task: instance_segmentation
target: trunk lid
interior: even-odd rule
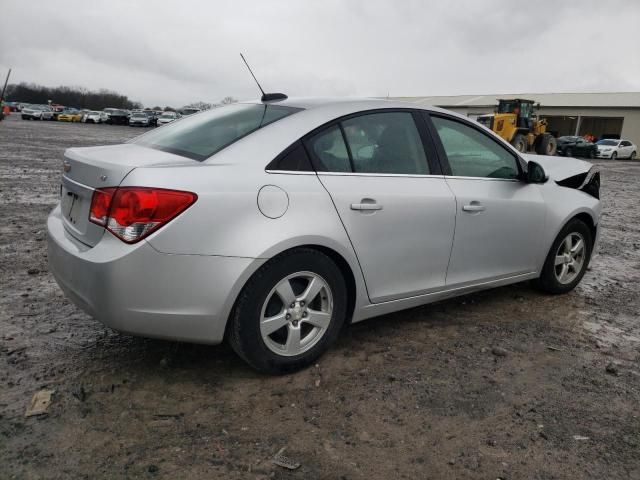
[[[196,161],[169,153],[133,144],[122,144],[122,145],[77,148],[68,149],[64,155],[63,171],[61,190],[61,204],[62,214],[67,231],[77,239],[90,246],[95,245],[103,235],[104,228],[89,221],[89,215],[93,191],[98,188],[113,187],[119,186],[124,178],[134,169],[140,167],[198,164]]]

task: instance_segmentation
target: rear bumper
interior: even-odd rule
[[[191,255],[179,255],[160,253],[145,241],[129,246],[107,232],[93,248],[80,243],[65,230],[59,206],[52,211],[47,222],[49,267],[61,289],[74,303],[103,324],[120,331],[141,336],[202,343],[220,343],[223,339],[227,320],[235,299],[246,280],[263,261],[249,258]]]

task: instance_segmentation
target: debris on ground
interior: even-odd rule
[[[81,402],[83,402],[86,400],[87,394],[85,390],[83,385],[79,385],[81,386],[77,388],[72,391],[72,395]]]
[[[619,375],[619,371],[618,367],[614,364],[613,363],[609,363],[606,367],[606,372],[612,375],[618,376]]]
[[[298,469],[301,465],[300,463],[295,461],[288,457],[283,454],[287,447],[282,447],[276,454],[272,459],[272,463],[276,465],[290,470],[294,470]]]
[[[578,441],[582,441],[589,440],[589,437],[585,436],[578,435],[574,435],[573,438],[574,440]]]
[[[505,357],[508,355],[508,351],[505,349],[501,347],[493,347],[491,351],[493,355],[500,357]]]
[[[51,402],[52,395],[55,393],[55,390],[42,390],[34,394],[29,405],[26,410],[25,417],[28,417],[46,414],[48,413],[47,410]]]

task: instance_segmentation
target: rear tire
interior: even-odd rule
[[[239,296],[231,316],[227,334],[230,345],[239,356],[255,369],[263,373],[278,374],[299,370],[313,363],[335,341],[343,326],[347,312],[347,288],[342,273],[333,260],[323,253],[310,248],[297,248],[273,258],[263,265],[246,284]]]
[[[525,136],[521,134],[516,134],[512,140],[511,144],[517,150],[522,153],[525,153],[527,150],[527,141]]]
[[[589,227],[581,220],[574,218],[562,229],[554,241],[545,261],[540,277],[536,281],[536,286],[547,293],[556,294],[562,294],[573,290],[581,280],[585,273],[591,257],[593,245],[593,240]],[[582,240],[582,247],[577,243]]]
[[[630,156],[630,160],[635,160],[636,154],[635,150],[634,152],[632,152]]]
[[[568,157],[572,157],[573,155],[572,149],[571,148],[567,148],[565,151],[565,156]]]

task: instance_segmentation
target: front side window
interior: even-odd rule
[[[517,159],[514,155],[491,138],[477,130],[460,122],[439,117],[433,116],[432,120],[440,139],[450,166],[452,175],[456,176],[513,179],[518,177]]]
[[[343,121],[342,124],[352,157],[354,171],[358,173],[401,174],[429,174],[427,160],[418,129],[411,113],[407,112],[389,112],[385,113],[375,113],[363,115]]]
[[[171,123],[161,129],[154,130],[136,139],[133,143],[202,161],[213,155],[239,139],[259,129],[294,113],[300,110],[296,108],[266,104],[235,104],[209,110],[196,115],[186,117],[176,122]]]

